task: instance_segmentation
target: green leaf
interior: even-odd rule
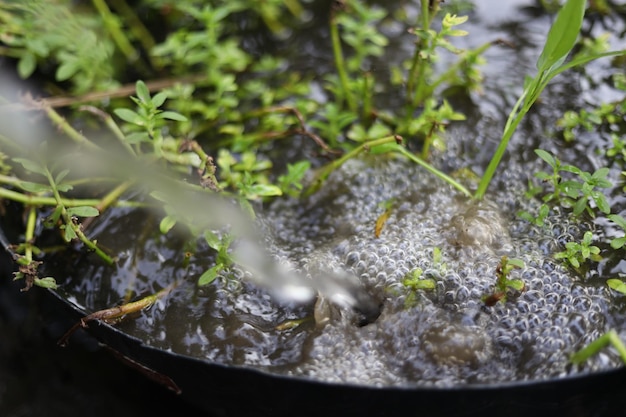
[[[538,156],[552,167],[554,168],[556,166],[556,162],[555,159],[551,154],[544,150],[540,149],[536,149],[535,152]]]
[[[19,163],[27,170],[33,173],[37,173],[45,176],[46,175],[46,171],[44,167],[38,163],[28,159],[22,158],[14,158],[13,160],[18,163]]]
[[[223,264],[217,264],[203,273],[198,280],[198,285],[203,286],[207,285],[211,283],[218,277],[219,273],[223,270],[224,266]]]
[[[89,206],[78,206],[76,207],[71,207],[67,209],[67,213],[71,216],[88,217],[94,217],[99,215],[99,211],[97,208]]]
[[[121,108],[119,109],[115,109],[114,112],[119,118],[129,123],[141,126],[143,126],[145,123],[144,119],[139,114],[132,110],[125,108]]]
[[[567,0],[557,15],[555,20],[550,29],[542,52],[537,62],[537,69],[541,72],[549,70],[556,62],[564,59],[574,46],[581,28],[585,10],[586,0]]]
[[[167,98],[167,93],[165,92],[161,92],[157,94],[151,99],[151,101],[152,105],[156,108],[157,108],[161,107],[166,100]]]
[[[135,144],[145,142],[150,142],[150,137],[147,132],[137,132],[130,134],[125,137],[127,143],[130,144]]]
[[[523,281],[515,279],[516,280],[507,280],[506,283],[507,286],[517,291],[521,291],[524,289],[525,285]]]
[[[137,96],[142,102],[147,104],[152,102],[151,101],[150,94],[148,89],[146,85],[142,80],[138,80],[136,83],[136,90]]]
[[[626,243],[626,237],[623,237],[619,238],[615,238],[611,240],[610,244],[612,248],[617,250],[618,249],[622,248]]]
[[[219,251],[222,245],[221,239],[213,232],[208,230],[204,232],[204,237],[208,245],[213,249],[217,251]]]
[[[41,184],[32,182],[24,181],[20,181],[18,184],[19,187],[28,192],[34,193],[38,193],[42,192],[51,191],[51,189],[50,185],[46,184]]]
[[[176,223],[177,222],[175,218],[171,216],[165,216],[161,221],[159,227],[162,234],[166,234],[167,233],[173,228]]]
[[[77,60],[71,60],[65,62],[58,67],[54,78],[58,81],[65,81],[69,79],[78,72],[79,68]]]
[[[525,266],[525,264],[523,260],[516,258],[511,258],[507,259],[507,265],[512,265],[518,268],[524,268]]]
[[[17,68],[19,76],[23,79],[28,78],[34,71],[36,67],[36,59],[35,55],[29,52],[25,52],[19,60]]]
[[[60,184],[67,175],[69,173],[69,169],[65,169],[58,173],[55,179],[55,183],[58,184]]]
[[[609,214],[611,210],[610,204],[604,195],[600,193],[596,193],[593,198],[599,210],[605,214]]]
[[[619,292],[626,295],[626,283],[618,279],[607,279],[607,284],[610,288]]]
[[[184,122],[188,120],[186,117],[178,113],[171,111],[165,111],[158,114],[157,117],[161,119],[166,119]]]
[[[64,230],[64,238],[66,242],[69,242],[76,238],[77,238],[77,236],[72,226],[67,224],[62,226]]]
[[[612,214],[607,216],[608,218],[619,226],[623,229],[626,230],[626,219],[619,215]]]

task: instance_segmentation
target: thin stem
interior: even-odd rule
[[[101,150],[99,147],[89,140],[70,125],[65,118],[64,118],[52,108],[44,105],[44,109],[47,115],[53,123],[57,125],[68,137],[80,145],[84,146],[92,150]]]
[[[25,246],[24,257],[28,263],[32,262],[33,258],[33,251],[32,244],[34,237],[35,228],[37,216],[36,207],[34,206],[30,206],[28,212],[25,234]]]
[[[317,191],[328,176],[329,175],[343,164],[350,159],[355,157],[362,152],[377,146],[402,140],[400,136],[394,135],[388,136],[378,139],[365,142],[339,158],[331,162],[320,169],[317,174],[314,182],[304,193],[305,196],[310,195]]]
[[[117,16],[113,14],[104,0],[91,0],[94,6],[102,18],[105,26],[118,48],[126,58],[130,62],[140,67],[139,70],[146,71],[145,64],[140,60],[140,56],[122,30]]]
[[[511,123],[507,122],[508,129],[504,133],[495,153],[490,162],[484,174],[474,195],[474,199],[479,200],[483,198],[490,183],[505,152],[509,142],[513,135],[517,127],[523,119],[525,112],[520,112]]]
[[[26,205],[47,206],[54,206],[59,202],[53,197],[48,197],[24,194],[0,187],[0,198],[6,198]],[[95,206],[102,200],[98,199],[73,199],[61,198],[62,204],[66,207],[89,206]],[[115,204],[116,207],[128,207],[135,208],[146,207],[149,206],[145,203],[132,201],[117,201]]]
[[[66,207],[63,205],[62,198],[56,186],[56,183],[49,169],[46,166],[45,170],[45,174],[52,189],[54,197],[57,203],[61,208],[61,216],[65,223],[65,227],[71,227],[80,240],[90,249],[94,251],[97,255],[107,263],[111,265],[116,261],[98,247],[96,243],[87,238],[80,226],[76,224],[72,218],[68,213]]]
[[[330,21],[330,32],[334,57],[335,62],[343,94],[343,98],[351,111],[356,112],[357,110],[357,104],[355,99],[351,92],[344,58],[342,50],[335,10],[334,9]]]
[[[95,205],[95,208],[101,213],[110,207],[114,205],[121,195],[128,190],[128,188],[135,182],[130,180],[122,183],[117,186],[101,199],[99,204]],[[84,231],[93,221],[94,217],[89,217],[84,219],[82,226]]]
[[[403,146],[398,146],[397,151],[411,160],[421,166],[434,175],[443,180],[451,185],[466,196],[468,197],[472,197],[472,195],[467,188],[451,177],[443,172],[439,170],[425,161],[407,150]]]

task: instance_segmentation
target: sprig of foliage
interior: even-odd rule
[[[515,258],[509,258],[503,255],[496,269],[496,285],[493,293],[483,297],[483,301],[486,306],[492,306],[499,302],[506,302],[507,298],[507,293],[511,290],[519,292],[524,291],[525,285],[522,280],[510,278],[511,272],[517,268],[523,268],[525,265],[522,260]]]
[[[591,61],[599,58],[626,54],[626,51],[617,51],[597,53],[591,52],[582,56],[578,56],[566,63],[566,58],[575,45],[582,23],[585,10],[585,0],[567,0],[558,13],[555,20],[550,29],[544,47],[536,65],[538,71],[535,77],[526,79],[524,83],[524,90],[511,111],[507,120],[501,140],[484,174],[474,195],[478,200],[483,198],[510,141],[518,126],[551,80],[562,72],[575,67],[582,66]]]
[[[588,260],[598,261],[601,260],[600,250],[597,246],[592,245],[593,237],[593,232],[587,231],[583,234],[583,239],[579,242],[572,241],[565,244],[565,250],[555,254],[555,259],[566,259],[570,265],[577,269]]]

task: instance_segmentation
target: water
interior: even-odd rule
[[[570,103],[579,101],[580,76],[574,73],[557,79],[516,137],[485,203],[472,203],[409,162],[366,158],[351,161],[331,176],[319,193],[302,201],[281,199],[262,210],[255,228],[218,202],[189,205],[198,209],[197,219],[216,209],[244,238],[237,253],[244,267],[225,272],[212,286],[197,288],[194,281],[214,261],[214,254],[201,241],[188,267],[180,262],[186,249],[182,239],[157,234],[158,219],[151,213],[111,211],[92,229],[101,244],[122,256],[117,268],[107,268],[84,256],[61,262],[72,268],[55,272],[67,278],[62,289],[90,311],[114,305],[130,290],[137,295],[151,294],[177,280],[182,284],[168,297],[140,316],[118,324],[123,330],[156,347],[224,364],[251,367],[286,375],[294,375],[334,382],[384,386],[445,386],[525,380],[539,380],[618,366],[621,361],[608,349],[577,370],[568,365],[568,356],[612,327],[624,326],[606,288],[573,273],[552,257],[565,241],[578,237],[592,224],[580,224],[557,212],[548,219],[546,228],[533,227],[514,216],[519,209],[536,210],[539,203],[522,196],[530,173],[544,168],[531,151],[538,146],[558,152],[561,158],[592,168],[598,159],[580,145],[565,148],[544,139],[555,120]],[[446,152],[435,155],[434,163],[450,172],[469,166],[479,172],[491,156],[509,108],[515,100],[524,74],[532,72],[542,39],[535,34],[547,31],[548,19],[517,12],[521,2],[493,5],[483,1],[466,27],[476,45],[497,37],[513,38],[518,50],[494,48],[487,53],[485,92],[460,105],[468,108],[469,122],[450,127]],[[513,274],[527,285],[525,291],[486,309],[481,298],[494,290],[496,268],[503,255],[522,259],[526,266]],[[436,290],[413,293],[402,284],[405,275],[417,269],[436,282]],[[373,231],[383,203],[393,199],[393,210],[378,239]],[[365,298],[368,311],[382,305],[380,317],[370,313],[367,326],[354,310]],[[389,51],[400,56],[406,52],[405,36],[399,32]],[[298,327],[281,330],[280,324],[308,318]],[[318,291],[332,302],[325,308],[314,298]],[[286,288],[285,283],[296,284],[279,296],[268,287]],[[607,71],[602,63],[592,67],[599,72]]]

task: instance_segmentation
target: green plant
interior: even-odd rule
[[[523,268],[525,265],[522,260],[515,258],[510,259],[506,256],[502,256],[500,262],[496,268],[495,272],[496,276],[496,283],[494,291],[490,294],[483,297],[483,301],[486,306],[492,306],[499,302],[506,302],[508,290],[513,290],[519,292],[524,291],[525,285],[522,280],[510,278],[511,272],[516,268]]]
[[[575,67],[582,66],[591,61],[599,58],[620,55],[624,55],[626,51],[617,51],[597,53],[592,52],[576,56],[566,63],[566,58],[575,45],[582,23],[585,10],[585,0],[567,0],[558,13],[555,20],[550,29],[544,47],[536,65],[538,71],[535,77],[525,79],[523,91],[510,113],[504,128],[503,135],[494,155],[488,165],[475,193],[474,197],[479,199],[483,198],[510,141],[518,126],[551,80],[564,71]]]
[[[583,363],[590,357],[596,354],[605,347],[609,345],[613,346],[618,352],[623,362],[626,364],[626,347],[619,337],[615,330],[611,330],[598,338],[582,349],[573,354],[570,358],[571,362],[576,365]]]
[[[542,197],[543,203],[536,218],[527,212],[519,213],[522,217],[541,226],[549,210],[547,203],[551,202],[571,210],[575,216],[579,216],[584,212],[595,218],[596,209],[605,214],[610,213],[610,206],[605,194],[598,189],[611,187],[612,183],[607,179],[609,168],[600,168],[592,174],[584,171],[575,166],[562,164],[560,160],[544,150],[538,149],[534,152],[552,168],[552,172],[539,171],[534,175],[544,184],[549,184],[553,191],[546,194]],[[531,187],[532,195],[537,194],[544,190],[542,186]],[[579,178],[563,178],[568,174],[575,174]],[[596,207],[591,206],[592,201]]]
[[[570,264],[572,266],[577,269],[588,260],[598,261],[601,259],[600,255],[600,250],[597,246],[592,245],[593,237],[593,233],[589,231],[584,233],[583,238],[580,242],[576,242],[572,241],[565,244],[565,250],[555,254],[555,259],[566,259]]]

